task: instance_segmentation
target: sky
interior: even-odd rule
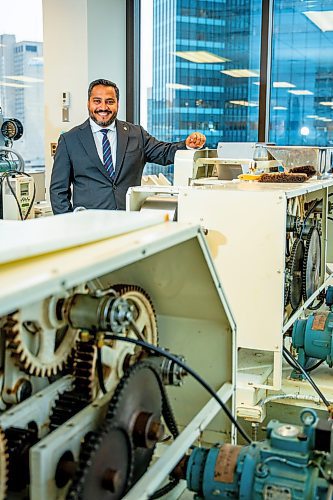
[[[43,41],[42,6],[42,0],[0,0],[0,34],[15,34],[17,42],[25,40],[30,41]]]

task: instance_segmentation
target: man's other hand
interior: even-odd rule
[[[186,141],[186,145],[188,148],[192,148],[197,149],[203,147],[206,141],[206,136],[198,132],[194,132],[187,137]]]

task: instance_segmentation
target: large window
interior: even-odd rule
[[[42,0],[12,0],[1,8],[0,21],[0,107],[5,118],[16,118],[22,122],[24,130],[22,138],[14,142],[13,148],[19,152],[25,161],[26,169],[44,166],[44,114],[43,67]]]
[[[173,141],[185,138],[190,131],[199,130],[207,135],[207,147],[215,148],[219,141],[230,142],[255,141],[264,136],[272,142],[282,145],[310,145],[327,146],[333,143],[333,0],[224,0],[141,0],[141,17],[144,27],[141,32],[141,122],[156,138]],[[262,133],[258,134],[259,103],[269,103],[260,123]],[[262,22],[265,29],[261,34]],[[265,48],[261,56],[261,47]]]
[[[333,0],[311,0],[280,0],[275,2],[273,14],[272,63],[270,122],[270,140],[283,145],[309,145],[326,146],[333,145]]]
[[[258,134],[259,85],[253,85],[259,78],[261,31],[261,0],[199,0],[195,2],[188,0],[141,0],[141,16],[145,27],[141,32],[141,97],[141,122],[153,135],[162,140],[175,141],[183,139],[192,131],[198,130],[206,134],[208,147],[216,148],[219,141],[256,141]]]

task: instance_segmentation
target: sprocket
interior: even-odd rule
[[[151,299],[144,289],[136,285],[122,284],[118,284],[111,287],[119,297],[130,302],[134,305],[133,318],[139,331],[144,339],[149,343],[154,345],[158,345],[158,333],[156,315]],[[126,342],[118,341],[113,341],[112,346],[106,345],[102,347],[101,354],[104,378],[104,383],[107,391],[114,389],[124,374],[127,367],[127,360],[131,358],[131,364],[134,364],[135,360],[139,358],[142,352],[142,348]],[[130,338],[138,338],[130,326],[124,334]]]
[[[8,471],[9,465],[9,457],[8,453],[7,440],[5,434],[0,427],[0,500],[5,500],[7,493],[8,479],[9,469]]]
[[[321,244],[320,233],[317,226],[311,227],[307,236],[302,270],[302,288],[304,302],[316,291],[320,284],[321,258]]]
[[[149,362],[141,361],[129,368],[122,378],[116,389],[110,402],[106,420],[112,424],[124,428],[133,439],[134,447],[134,461],[133,484],[144,474],[152,458],[156,444],[161,438],[164,432],[161,422],[163,407],[162,391],[163,385],[159,373]]]
[[[77,341],[73,362],[73,389],[66,391],[58,396],[51,411],[50,418],[50,423],[49,425],[51,432],[64,423],[90,403],[91,403],[96,396],[95,380],[96,356],[97,349],[93,340],[85,342]]]
[[[75,344],[78,333],[77,330],[67,327],[58,329],[51,325],[48,319],[48,313],[49,301],[45,300],[23,308],[7,316],[4,326],[7,347],[11,350],[11,354],[18,366],[24,371],[29,374],[41,377],[54,375],[61,371],[70,357]]]
[[[86,437],[81,447],[79,462],[73,481],[66,497],[67,500],[90,500],[94,498],[101,500],[116,500],[121,498],[131,485],[133,472],[133,444],[131,438],[124,429],[105,423],[100,431],[89,433]]]
[[[302,296],[302,270],[304,254],[304,242],[300,239],[296,239],[293,244],[290,256],[286,268],[286,278],[289,282],[289,290],[288,303],[289,301],[293,311],[295,311],[299,306],[301,302]]]

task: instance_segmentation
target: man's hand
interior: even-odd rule
[[[187,137],[186,141],[186,145],[188,148],[192,148],[196,149],[200,148],[205,144],[206,140],[206,136],[198,132],[194,132]]]

